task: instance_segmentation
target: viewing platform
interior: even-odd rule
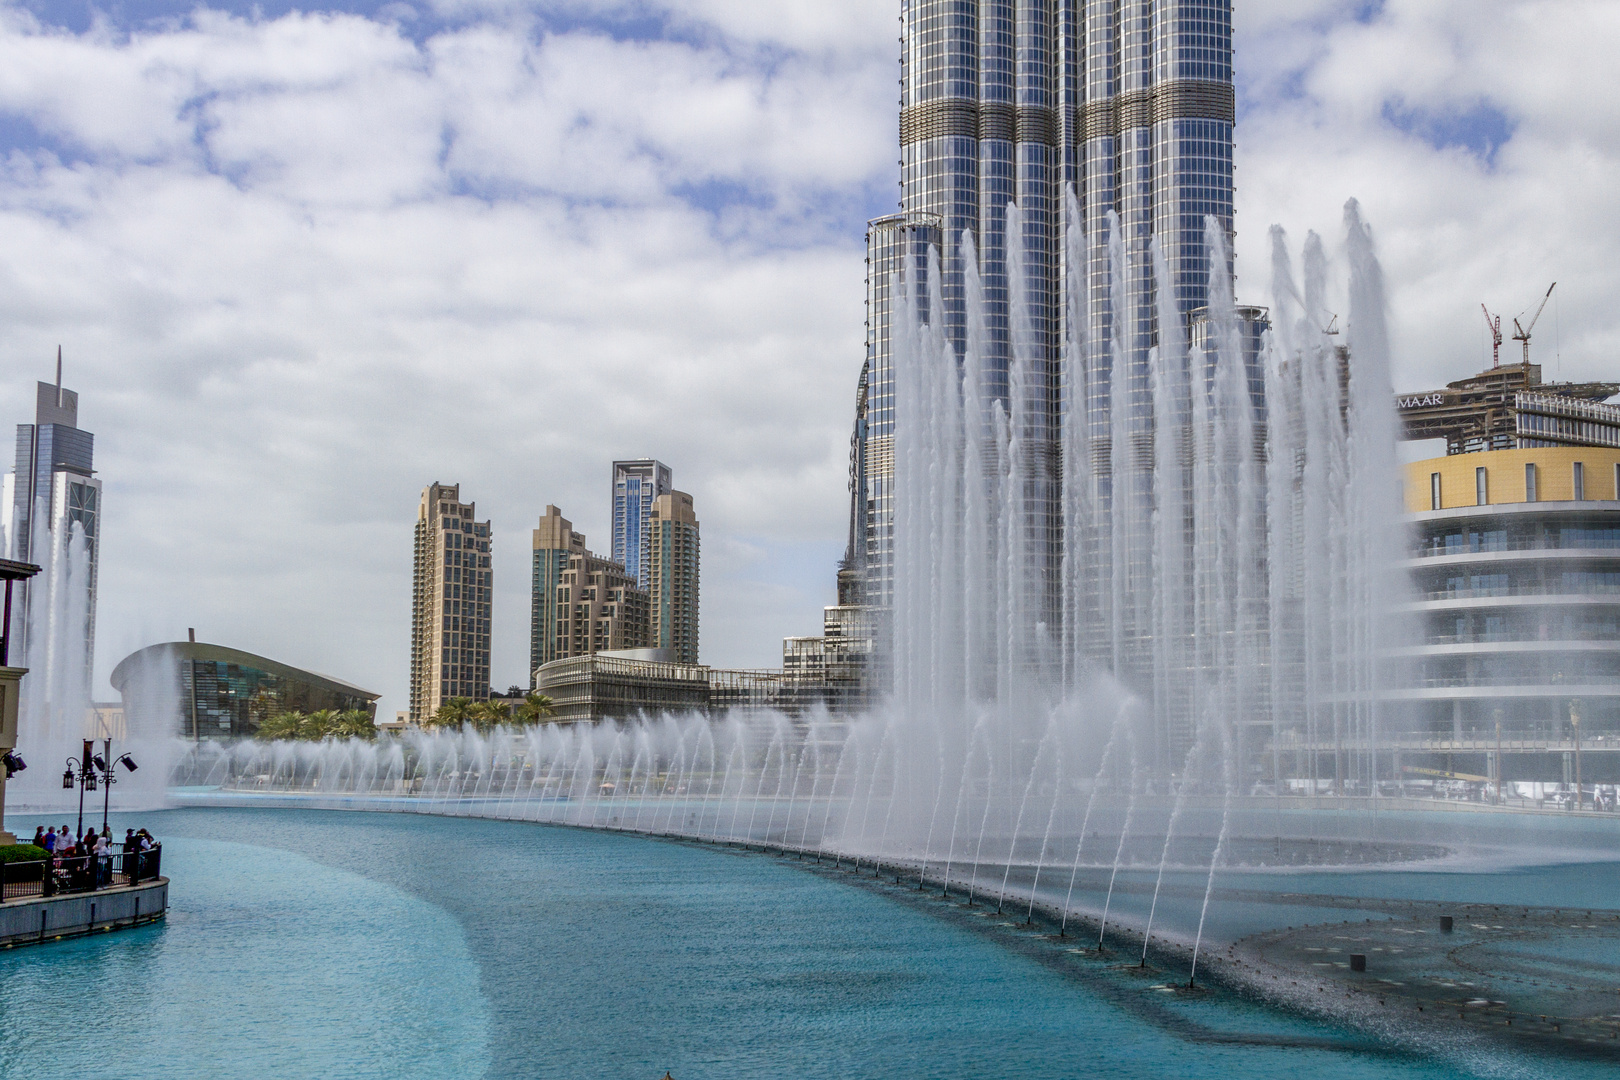
[[[165,918],[169,880],[161,875],[161,847],[141,854],[139,864],[126,871],[124,861],[134,859],[119,852],[108,856],[57,859],[43,862],[15,862],[0,867],[3,872],[3,897],[0,901],[0,947],[8,948],[139,926]]]

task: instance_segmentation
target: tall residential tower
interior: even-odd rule
[[[650,523],[651,557],[650,589],[651,647],[670,650],[676,663],[698,664],[700,572],[699,523],[689,494],[677,491],[658,497],[654,502]]]
[[[645,590],[648,585],[651,552],[649,527],[654,500],[673,491],[670,467],[652,459],[639,459],[613,462],[612,531],[611,557],[621,563],[640,588]]]
[[[409,720],[418,723],[433,716],[445,700],[460,697],[483,700],[489,697],[492,572],[490,552],[492,538],[490,521],[475,522],[475,504],[460,502],[459,486],[434,483],[423,490],[415,533],[411,673]]]

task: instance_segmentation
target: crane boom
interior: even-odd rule
[[[1500,316],[1493,316],[1482,302],[1481,306],[1492,338],[1492,368],[1499,366],[1499,350],[1503,340],[1500,325]]]
[[[1524,364],[1529,364],[1529,346],[1532,332],[1556,286],[1556,280],[1549,288],[1536,309],[1527,326],[1521,326],[1518,317],[1513,320],[1515,328],[1518,332],[1513,335],[1513,340],[1522,342],[1523,348],[1523,360]]]

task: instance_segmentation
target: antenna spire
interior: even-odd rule
[[[56,364],[56,381],[57,399],[56,403],[58,408],[62,407],[63,360],[62,359],[62,348],[59,343]]]

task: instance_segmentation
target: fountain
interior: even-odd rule
[[[1299,283],[1281,230],[1274,230],[1272,317],[1236,305],[1224,232],[1208,222],[1210,305],[1183,331],[1158,245],[1150,245],[1166,328],[1149,354],[1150,429],[1138,411],[1100,409],[1124,354],[1101,317],[1123,287],[1117,220],[1104,237],[1068,236],[1070,258],[1099,247],[1114,254],[1112,281],[1096,295],[1069,281],[1063,350],[1062,469],[1038,451],[1052,441],[1033,402],[1043,383],[1016,246],[1010,254],[1012,333],[1005,396],[990,393],[982,327],[970,313],[962,352],[947,339],[932,265],[894,283],[898,302],[893,695],[863,716],[753,714],[640,716],[586,728],[546,726],[492,733],[416,731],[370,744],[195,746],[183,768],[233,798],[490,816],[749,844],[907,871],[975,905],[986,875],[1002,907],[1013,895],[1053,913],[1060,934],[1074,916],[1094,920],[1100,948],[1108,926],[1135,921],[1146,949],[1169,872],[1198,873],[1202,903],[1189,943],[1197,950],[1220,868],[1246,859],[1239,837],[1276,837],[1272,862],[1288,862],[1281,838],[1357,837],[1377,809],[1380,729],[1374,647],[1390,644],[1396,578],[1381,571],[1401,555],[1381,275],[1355,203],[1346,206],[1348,349],[1339,346],[1329,313],[1329,263],[1319,237],[1307,237]],[[1337,789],[1366,792],[1363,809],[1285,822],[1274,805],[1283,795],[1278,733],[1287,729],[1345,746]],[[1035,507],[1060,505],[1065,546],[1055,560]],[[1138,891],[1152,884],[1145,912],[1115,913],[1116,885]],[[1074,904],[1089,871],[1104,872],[1095,901]],[[969,256],[967,311],[982,310]],[[1019,208],[1009,206],[1008,235],[1019,235]],[[1272,801],[1249,791],[1269,778]],[[1151,589],[1132,576],[1150,566]]]

